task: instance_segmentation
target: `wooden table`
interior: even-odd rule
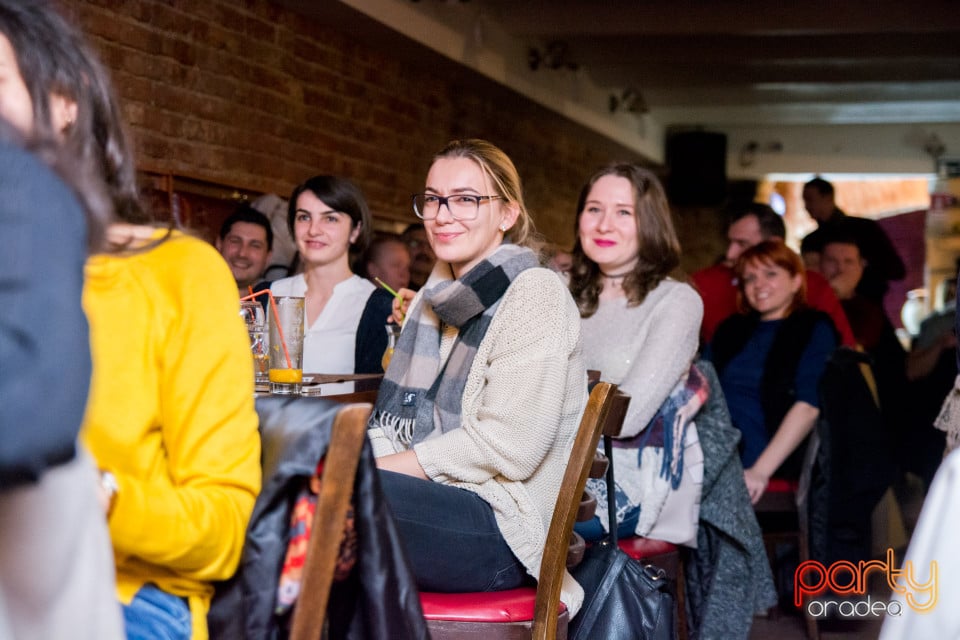
[[[342,402],[367,402],[374,404],[380,384],[383,378],[383,374],[335,374],[305,373],[301,387],[301,395],[313,397],[326,397]],[[269,396],[269,385],[256,385],[255,390],[255,396]],[[352,383],[352,386],[347,386],[343,383]]]

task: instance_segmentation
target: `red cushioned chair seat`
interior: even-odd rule
[[[791,492],[795,493],[798,489],[799,485],[798,481],[784,479],[782,478],[771,478],[768,483],[766,490],[766,492],[773,492],[778,493],[787,492]]]
[[[498,623],[532,621],[534,617],[536,590],[533,586],[502,591],[469,593],[432,593],[424,592],[420,594],[424,617],[428,620],[443,620],[461,622]],[[560,612],[565,611],[565,606],[561,603]]]
[[[669,553],[677,552],[677,546],[665,541],[636,536],[618,540],[618,546],[630,557],[638,560]]]

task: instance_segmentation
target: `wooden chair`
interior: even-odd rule
[[[305,562],[309,570],[304,571],[300,594],[293,615],[290,640],[316,640],[321,637],[337,558],[353,491],[356,472],[366,432],[367,423],[372,407],[368,404],[348,404],[336,414],[321,480],[321,487],[314,516]]]
[[[573,445],[548,532],[537,586],[496,592],[451,594],[447,593],[421,593],[421,602],[433,640],[484,639],[510,639],[565,640],[567,636],[568,613],[560,602],[560,592],[573,527],[588,474],[594,459],[599,439],[616,397],[616,385],[600,382],[593,388]]]
[[[396,638],[414,639],[428,636],[414,581],[396,529],[379,488],[379,480],[365,428],[372,407],[368,404],[343,403],[329,398],[267,396],[256,399],[262,448],[263,486],[255,504],[245,540],[243,558],[234,577],[218,586],[208,618],[212,640],[256,639],[277,636],[316,640],[324,632],[340,634],[346,627],[357,628],[370,637],[383,637],[382,625],[390,624]],[[300,547],[305,553],[298,600],[289,616],[276,614],[276,599],[283,563],[290,548],[292,515],[321,458],[324,462],[314,514],[311,518],[312,537]],[[357,553],[348,579],[339,584],[334,581],[347,514],[352,503],[356,546],[349,549]]]

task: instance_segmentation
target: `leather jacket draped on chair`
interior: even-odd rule
[[[234,577],[218,586],[209,617],[211,640],[270,640],[287,636],[281,620],[274,614],[278,582],[288,542],[291,510],[300,487],[315,471],[317,463],[327,450],[332,423],[342,404],[319,398],[289,398],[259,398],[257,404],[263,448],[263,489],[257,500],[248,530],[241,565]],[[367,639],[416,639],[428,637],[416,587],[391,515],[382,495],[369,441],[365,441],[358,468],[354,494],[355,525],[358,539],[357,562],[352,575],[344,581],[333,585],[329,607],[329,638]]]

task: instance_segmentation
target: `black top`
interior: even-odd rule
[[[856,292],[880,304],[889,287],[888,283],[892,280],[900,280],[906,276],[906,267],[887,234],[876,221],[866,218],[848,216],[842,211],[836,208],[831,217],[803,239],[802,250],[821,252],[832,236],[854,238],[867,265]]]
[[[387,336],[385,326],[392,311],[392,305],[393,295],[381,288],[376,288],[368,299],[360,319],[356,335],[355,356],[355,374],[368,373],[383,373],[381,361],[387,345]]]
[[[797,400],[796,380],[798,367],[816,326],[821,322],[832,328],[833,324],[828,315],[820,311],[809,309],[800,309],[790,314],[780,326],[763,366],[760,398],[764,420],[769,436],[773,437],[786,415]],[[752,313],[747,315],[736,314],[723,322],[718,328],[711,344],[711,358],[720,376],[732,358],[742,351],[760,322],[759,314]],[[776,477],[795,478],[799,475],[805,447],[798,446],[776,472]]]

